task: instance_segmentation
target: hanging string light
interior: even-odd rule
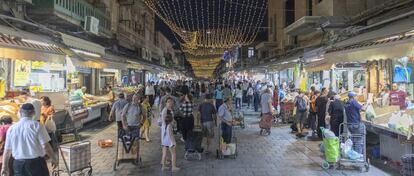
[[[251,44],[257,36],[260,27],[264,20],[265,13],[267,9],[268,4],[267,0],[194,0],[143,0],[146,4],[166,25],[170,27],[180,44],[182,49],[193,68],[195,74],[199,76],[210,77],[213,75],[215,68],[220,62],[224,52],[236,46],[242,46]]]

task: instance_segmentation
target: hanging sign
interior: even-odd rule
[[[14,79],[14,86],[27,86],[30,82],[29,76],[30,78],[31,63],[30,61],[20,60],[16,60],[15,62]]]

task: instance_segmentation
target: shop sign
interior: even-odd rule
[[[92,72],[93,71],[89,68],[76,67],[77,71],[80,73],[87,74],[91,74]]]
[[[103,69],[103,72],[116,73],[118,73],[118,70],[116,69]]]
[[[52,63],[48,63],[41,61],[33,61],[31,65],[31,69],[35,70],[56,71],[60,71],[64,70],[64,65],[62,64]]]
[[[14,86],[27,86],[30,82],[30,77],[31,63],[30,61],[20,60],[16,60],[15,62],[14,79]]]

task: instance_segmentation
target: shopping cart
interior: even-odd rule
[[[142,160],[139,154],[139,151],[133,151],[133,149],[137,146],[135,145],[139,145],[139,138],[137,141],[136,137],[132,137],[131,133],[128,132],[122,129],[122,131],[120,128],[117,139],[116,150],[115,162],[114,163],[113,170],[116,171],[118,167],[121,163],[133,163],[134,165],[138,165],[140,168],[142,165]]]
[[[287,123],[293,121],[292,116],[293,118],[294,103],[292,102],[282,102],[280,105],[280,112],[276,118],[275,122],[281,121],[281,122],[286,124]]]
[[[370,162],[368,158],[367,159],[366,146],[366,128],[364,124],[360,123],[361,124],[345,123],[341,123],[339,127],[339,128],[341,132],[339,136],[339,140],[341,144],[346,142],[349,139],[353,142],[352,149],[353,150],[363,155],[361,156],[363,157],[356,159],[350,159],[347,157],[342,153],[342,155],[338,161],[338,168],[340,169],[344,167],[345,165],[349,165],[357,167],[361,172],[365,167],[365,171],[368,172],[370,167]]]
[[[58,164],[56,168],[53,169],[52,174],[54,176],[58,176],[62,173],[65,175],[71,176],[72,174],[77,175],[85,175],[92,176],[91,155],[91,145],[90,141],[81,141],[70,144],[63,145],[59,146],[59,150],[60,156],[58,160]],[[62,163],[63,160],[63,165]]]
[[[231,159],[236,159],[238,153],[237,150],[237,138],[235,135],[234,125],[233,127],[232,125],[232,139],[230,144],[225,144],[222,137],[221,130],[221,126],[220,124],[217,130],[218,130],[218,140],[219,138],[218,144],[218,148],[216,151],[216,155],[217,159],[222,159],[226,157],[233,158]]]

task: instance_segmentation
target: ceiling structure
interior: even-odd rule
[[[260,27],[263,22],[267,9],[267,0],[144,0],[148,7],[153,10],[162,21],[174,32],[175,36],[180,43],[182,50],[186,53],[186,57],[192,66],[196,77],[208,78],[212,77],[215,69],[220,62],[224,52],[229,49],[238,46],[250,45],[257,37]]]

